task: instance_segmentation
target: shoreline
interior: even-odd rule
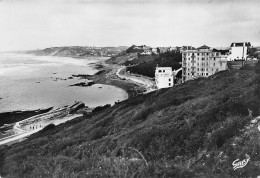
[[[97,84],[102,84],[111,85],[119,88],[125,90],[128,95],[127,99],[131,98],[138,95],[138,90],[144,90],[145,88],[139,84],[132,82],[129,81],[125,79],[123,79],[117,76],[117,72],[121,67],[117,65],[113,65],[105,63],[105,61],[103,62],[99,62],[91,64],[91,68],[92,67],[99,71],[93,75],[89,75],[81,74],[73,75],[73,77],[79,77],[83,79],[87,79],[92,81]]]
[[[150,78],[143,76],[136,76],[136,74],[131,74],[126,72],[126,66],[124,66],[119,68],[116,74],[118,77],[122,79],[122,78],[127,80],[131,80],[132,82],[137,84],[138,85],[143,87],[147,91],[141,92],[144,94],[151,92],[156,90],[155,85],[155,84]]]
[[[125,91],[127,95],[125,100],[126,100],[135,96],[147,90],[146,86],[141,83],[136,82],[131,80],[132,79],[126,79],[121,76],[118,76],[118,71],[119,73],[122,68],[122,66],[117,65],[107,64],[105,59],[105,61],[101,61],[89,64],[91,65],[89,66],[99,71],[94,74],[95,75],[79,74],[75,74],[71,77],[92,80],[95,84],[99,84],[110,85],[117,87]],[[40,108],[36,110],[18,110],[3,112],[0,113],[0,132],[6,129],[15,123],[23,120],[33,116],[48,112],[52,109],[53,109],[53,106],[51,106],[47,108]],[[1,134],[0,137],[1,139]]]
[[[19,122],[28,118],[38,115],[46,113],[53,109],[54,108],[50,107],[45,109],[32,110],[14,111],[8,112],[4,112],[0,113],[0,139],[2,139],[12,133],[9,133],[8,130],[10,130],[14,127],[15,123]]]
[[[10,127],[5,131],[1,131],[0,140],[0,145],[8,145],[21,141],[25,139],[32,134],[37,132],[43,129],[47,126],[51,124],[56,125],[63,123],[78,117],[83,116],[83,114],[81,113],[77,113],[80,109],[85,107],[84,103],[80,102],[77,102],[71,105],[56,109],[53,109],[47,112],[40,114],[35,115],[33,116],[19,121],[8,125],[8,126]],[[4,125],[5,128],[7,125]]]
[[[147,89],[142,84],[129,80],[127,80],[117,75],[118,72],[123,66],[107,64],[105,59],[105,61],[101,61],[90,64],[89,66],[97,70],[97,71],[94,75],[76,74],[72,75],[73,78],[78,78],[92,80],[93,83],[98,84],[111,85],[119,88],[125,91],[125,96],[123,101],[138,95],[138,91],[144,91]],[[18,133],[19,129],[15,127],[18,124],[24,122],[28,119],[32,118],[37,117],[41,118],[41,115],[48,113],[54,108],[50,107],[48,108],[33,110],[17,110],[4,112],[0,113],[0,136],[1,144],[6,144],[20,139],[28,136],[33,133],[37,132],[39,130],[34,130]],[[76,113],[82,115],[88,112],[83,109],[80,113]],[[40,125],[41,129],[45,128]]]
[[[11,124],[15,122],[17,122],[24,119],[25,118],[31,117],[35,115],[42,114],[48,112],[53,109],[53,107],[49,107],[47,108],[40,109],[34,110],[18,110],[14,111],[2,112],[0,114],[0,127],[4,126],[6,124]]]

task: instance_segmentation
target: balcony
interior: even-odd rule
[[[191,72],[195,72],[196,71],[196,67],[195,66],[191,66]]]

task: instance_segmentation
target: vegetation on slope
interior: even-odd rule
[[[153,53],[154,54],[148,55],[141,55],[142,52],[144,52],[143,46],[137,46],[133,45],[126,50],[122,52],[116,56],[111,57],[110,59],[106,61],[107,63],[112,64],[126,65],[130,65],[137,64],[154,60],[158,55]],[[151,47],[146,47],[145,45],[145,48],[149,48]]]
[[[172,88],[164,89],[145,95],[135,97],[90,115],[75,119],[59,126],[51,126],[22,142],[0,149],[0,165],[1,175],[5,177],[157,177],[231,177],[255,177],[260,175],[259,165],[260,161],[259,131],[249,124],[253,118],[249,116],[248,109],[253,110],[253,116],[259,116],[260,96],[260,67],[258,63],[256,72],[243,70],[233,71],[223,71],[207,78],[198,79]],[[246,154],[250,156],[250,161],[244,168],[233,170],[232,162],[237,159],[243,160]]]
[[[123,52],[121,53],[116,56],[111,57],[110,59],[106,60],[106,63],[111,64],[117,64],[121,65],[130,60],[137,59],[138,59],[138,53],[129,53]]]
[[[135,73],[150,77],[154,77],[155,75],[155,69],[157,65],[161,67],[172,67],[174,71],[174,69],[179,69],[181,66],[180,61],[181,63],[182,57],[182,56],[180,52],[170,51],[160,54],[157,58],[148,62],[141,63],[137,65],[129,67],[126,69],[132,73]]]
[[[260,59],[260,47],[252,47],[251,49],[250,47],[249,54],[250,59],[251,58],[255,58]]]

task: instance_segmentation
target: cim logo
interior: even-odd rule
[[[232,163],[234,171],[235,170],[239,168],[242,168],[246,166],[250,159],[250,158],[247,154],[246,156],[247,158],[241,161],[238,160],[240,159],[237,159]]]

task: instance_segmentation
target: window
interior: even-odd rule
[[[199,67],[198,70],[199,72]]]
[[[206,73],[206,76],[208,76],[208,73]]]
[[[198,57],[200,54],[201,53],[197,53]]]
[[[202,58],[202,60],[205,60],[205,58]]]
[[[171,81],[171,79],[168,80]]]
[[[169,83],[169,86],[171,86],[171,83]]]
[[[214,68],[215,67],[215,63],[213,63]]]
[[[188,74],[189,76],[189,73]]]
[[[220,67],[222,67],[222,63],[220,61]]]
[[[163,74],[165,71],[166,70],[163,70]]]
[[[203,77],[203,72],[202,75]]]

